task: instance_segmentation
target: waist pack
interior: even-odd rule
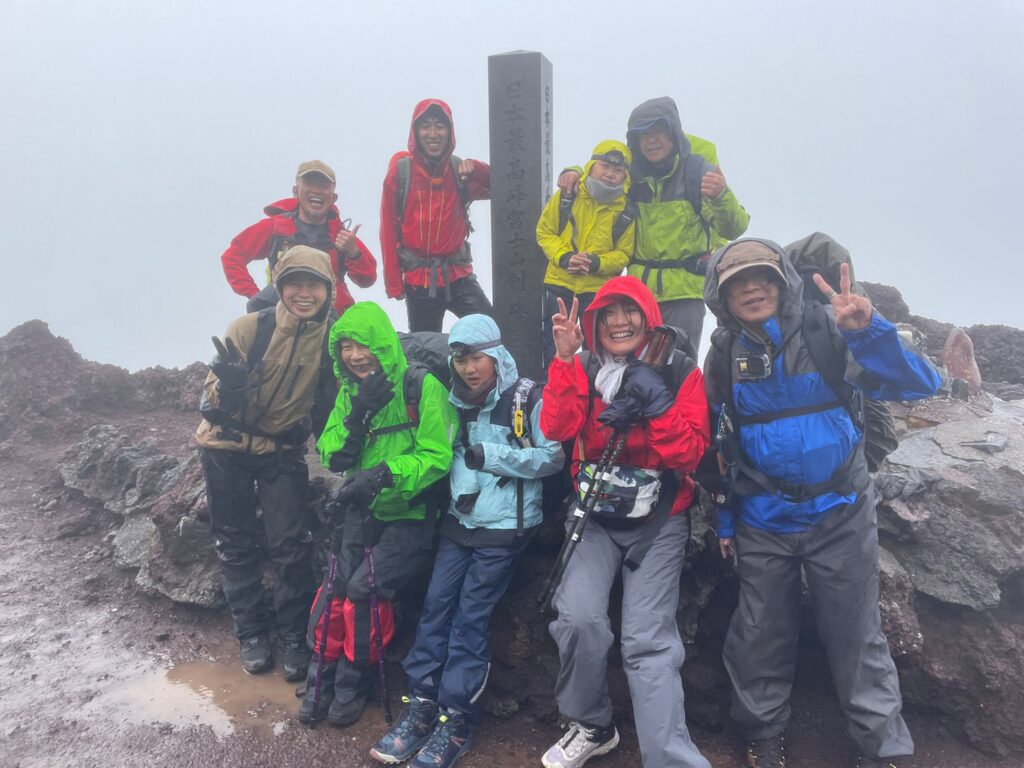
[[[597,495],[593,509],[593,513],[606,518],[625,520],[641,520],[654,511],[660,497],[661,483],[661,470],[644,469],[622,465],[613,465],[604,473],[601,490]],[[580,463],[577,479],[577,503],[581,505],[588,491],[595,481],[596,462],[587,461]]]

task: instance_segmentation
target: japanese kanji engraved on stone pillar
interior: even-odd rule
[[[502,331],[503,341],[516,358],[520,373],[533,378],[543,377],[541,324],[543,303],[543,277],[547,262],[536,241],[536,224],[554,185],[552,162],[552,65],[541,53],[518,51],[490,56],[488,60],[490,138],[493,295],[495,318]]]

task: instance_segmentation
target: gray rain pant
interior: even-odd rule
[[[703,324],[707,310],[703,300],[695,297],[695,299],[678,299],[659,302],[659,306],[664,324],[684,330],[687,334],[695,349],[699,351],[701,341]]]
[[[683,690],[680,672],[684,659],[684,649],[676,621],[680,577],[689,525],[684,514],[667,519],[636,572],[623,567],[623,557],[629,546],[642,536],[643,527],[628,530],[610,529],[592,517],[567,567],[553,602],[558,615],[548,628],[559,649],[560,669],[555,692],[561,715],[569,719],[603,727],[612,721],[612,708],[607,686],[607,657],[614,639],[608,614],[609,593],[618,570],[623,576],[621,650],[634,710],[634,717],[644,768],[711,768],[690,738],[685,719]]]
[[[732,715],[748,739],[768,738],[784,731],[791,715],[789,700],[796,666],[801,610],[801,565],[805,573],[816,623],[851,736],[865,756],[886,758],[913,754],[913,742],[901,714],[901,697],[897,673],[880,624],[877,521],[873,486],[853,504],[836,510],[807,532],[779,535],[743,525],[737,526],[740,589],[739,604],[732,617],[724,647],[724,662],[733,685]]]

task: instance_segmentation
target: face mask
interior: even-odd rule
[[[591,197],[597,202],[603,204],[610,203],[623,194],[624,184],[620,184],[613,186],[604,183],[592,177],[588,176],[585,182],[587,190]]]

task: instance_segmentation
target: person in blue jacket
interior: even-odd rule
[[[789,700],[796,663],[801,607],[801,569],[805,577],[818,630],[851,735],[860,751],[857,766],[892,767],[894,758],[913,754],[913,742],[901,714],[899,681],[880,622],[877,524],[874,487],[865,462],[856,398],[913,400],[932,396],[939,387],[939,375],[925,357],[903,346],[895,327],[873,309],[869,299],[851,293],[849,271],[843,264],[840,292],[834,290],[817,274],[813,280],[831,304],[831,312],[822,312],[829,335],[846,362],[845,379],[856,399],[843,402],[814,364],[807,341],[802,280],[782,249],[771,241],[744,238],[717,251],[710,262],[703,297],[720,322],[705,365],[706,385],[727,493],[719,499],[717,532],[723,557],[738,556],[739,604],[731,620],[722,654],[733,690],[731,713],[747,739],[747,766],[758,768],[785,766],[783,737],[791,714]]]
[[[501,341],[500,331],[491,317],[473,313],[455,322],[449,335],[452,388],[450,400],[458,410],[460,426],[450,475],[451,503],[441,526],[441,540],[414,643],[402,664],[410,683],[406,706],[396,723],[370,750],[371,758],[390,765],[410,759],[414,768],[450,766],[468,750],[479,715],[478,701],[486,684],[490,667],[489,635],[492,611],[510,583],[515,561],[541,524],[541,477],[559,472],[565,459],[559,442],[546,438],[540,430],[541,387],[519,376],[514,359]]]

